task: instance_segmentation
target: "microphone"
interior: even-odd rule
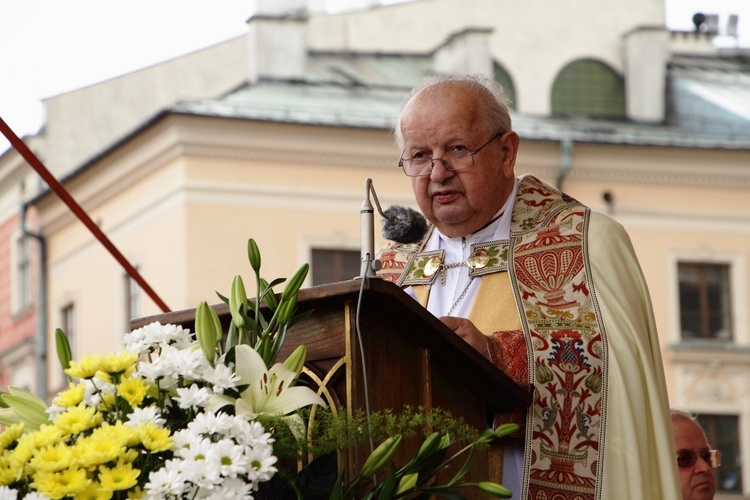
[[[428,224],[424,216],[412,208],[395,205],[390,207],[384,212],[381,208],[371,178],[366,178],[365,196],[361,209],[361,269],[359,278],[370,277],[377,277],[376,273],[381,267],[380,261],[374,258],[375,253],[374,242],[374,210],[370,196],[374,200],[379,214],[383,217],[382,235],[389,240],[404,244],[420,242],[428,230]]]

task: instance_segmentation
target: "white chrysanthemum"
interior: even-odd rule
[[[277,457],[273,455],[273,451],[271,446],[257,446],[246,450],[246,454],[248,461],[248,469],[247,476],[255,485],[253,490],[257,490],[257,483],[270,480],[277,471],[274,465],[277,461]]]
[[[175,455],[187,461],[204,461],[209,454],[212,443],[210,439],[192,436],[193,439],[180,448],[175,450]]]
[[[272,437],[270,433],[266,432],[262,425],[256,421],[249,422],[241,418],[236,418],[235,425],[230,432],[238,441],[250,446],[269,445],[275,441]]]
[[[128,418],[125,424],[136,429],[140,424],[153,423],[158,427],[163,428],[166,422],[161,413],[158,407],[154,406],[142,407],[144,408],[139,407],[135,408]]]
[[[190,331],[173,324],[162,325],[158,322],[154,322],[150,324],[129,333],[124,336],[125,349],[142,354],[165,348],[169,345],[174,345],[180,348],[187,347],[192,341]]]
[[[16,500],[17,498],[17,491],[13,490],[6,486],[0,486],[0,500]]]
[[[52,421],[58,415],[68,410],[68,408],[59,406],[52,404],[44,411],[51,417]],[[0,500],[4,500],[4,498],[1,494],[3,490],[0,490]]]
[[[236,375],[233,368],[222,363],[218,363],[215,367],[208,367],[204,370],[203,379],[211,385],[212,389],[215,394],[223,394],[225,390],[236,387],[236,384],[239,380],[239,376]]]
[[[176,391],[178,396],[173,399],[179,403],[179,407],[183,409],[187,409],[191,408],[196,409],[202,406],[211,397],[212,393],[210,390],[204,387],[200,387],[196,384],[193,384],[186,388],[177,388]]]
[[[24,500],[51,500],[46,496],[42,494],[34,492],[29,492],[24,498]]]
[[[216,487],[213,491],[199,492],[196,498],[210,500],[250,500],[254,498],[252,494],[252,485],[239,478],[227,478],[222,481],[220,485]]]
[[[239,446],[229,439],[222,439],[211,446],[207,460],[210,466],[219,468],[220,474],[224,477],[229,477],[234,478],[241,474],[246,474],[248,466],[248,460],[245,454],[245,446]]]
[[[179,466],[182,466],[181,461],[173,460],[168,460],[162,468],[149,474],[149,480],[145,486],[145,490],[146,498],[161,499],[166,498],[170,495],[176,496],[181,494],[185,488],[184,478]]]
[[[103,394],[114,393],[115,389],[114,385],[99,379],[87,379],[83,381],[85,385],[85,390],[83,398],[83,402],[88,406],[92,407],[96,407],[101,403]]]
[[[163,371],[166,376],[181,377],[185,379],[196,380],[201,380],[204,368],[210,365],[200,349],[168,349],[164,351],[159,359],[159,363]]]
[[[217,485],[221,483],[222,479],[219,467],[214,463],[203,460],[193,461],[195,460],[184,460],[181,465],[184,476],[199,488],[203,490],[212,490]]]
[[[195,432],[203,435],[219,433],[225,435],[229,434],[233,428],[235,416],[234,417],[222,412],[215,414],[207,412],[197,414],[193,421],[189,425],[188,427]]]

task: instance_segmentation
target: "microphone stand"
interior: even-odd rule
[[[374,235],[374,209],[371,200],[371,194],[379,213],[385,218],[378,199],[370,178],[366,178],[365,197],[361,207],[360,215],[361,223],[361,268],[359,278],[378,278],[376,272],[381,268],[381,264],[379,260],[375,258]]]

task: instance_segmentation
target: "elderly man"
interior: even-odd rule
[[[675,499],[679,492],[663,371],[648,291],[628,237],[621,225],[529,175],[515,178],[514,169],[520,139],[512,129],[503,89],[492,80],[469,76],[431,78],[416,87],[407,98],[394,130],[402,153],[399,165],[410,179],[417,203],[432,226],[419,244],[391,244],[381,253],[382,276],[402,286],[443,322],[520,384],[534,387],[534,402],[525,412],[497,417],[496,422],[514,420],[523,425],[518,437],[504,446],[503,483],[520,499]]]
[[[672,410],[671,415],[679,474],[683,500],[710,500],[714,498],[716,485],[716,478],[713,469],[721,465],[721,452],[717,450],[711,450],[705,433],[692,416],[687,413],[677,410]]]

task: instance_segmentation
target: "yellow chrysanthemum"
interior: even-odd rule
[[[81,403],[85,394],[85,385],[81,383],[77,384],[70,383],[69,389],[61,392],[53,399],[53,404],[57,406],[68,408],[76,406]]]
[[[113,441],[101,439],[79,438],[75,448],[76,463],[81,467],[90,468],[98,466],[118,459],[121,454],[125,452],[125,446],[118,440]]]
[[[85,470],[74,468],[70,468],[66,470],[54,473],[47,473],[37,474],[31,485],[37,491],[53,500],[76,494],[82,491],[89,485],[90,481]]]
[[[127,370],[133,370],[138,357],[137,353],[126,351],[115,354],[111,353],[105,356],[102,361],[101,370],[111,375],[125,374]]]
[[[28,462],[37,450],[54,445],[61,441],[66,435],[63,431],[56,427],[44,424],[39,431],[38,431],[21,436],[15,449],[8,456],[9,460],[17,462],[23,466]]]
[[[16,424],[11,425],[5,429],[5,431],[0,434],[0,453],[7,449],[8,447],[19,439],[23,433],[24,425],[25,423],[21,422]]]
[[[103,488],[113,491],[121,491],[126,490],[136,485],[140,470],[134,469],[130,463],[125,463],[122,461],[118,461],[117,465],[111,468],[105,467],[99,467],[99,481]]]
[[[102,400],[98,407],[99,411],[110,411],[115,408],[116,402],[116,395],[112,392],[103,392],[101,395]]]
[[[102,421],[102,415],[95,408],[87,407],[83,405],[76,406],[78,407],[71,408],[57,416],[53,423],[54,426],[69,434],[76,434],[95,427]]]
[[[108,500],[112,498],[113,492],[104,488],[96,482],[92,481],[88,486],[73,496],[74,500]]]
[[[171,439],[169,429],[164,428],[160,428],[152,422],[149,422],[144,424],[140,424],[137,428],[139,439],[146,449],[152,452],[158,452],[168,450],[173,447],[173,443]]]
[[[79,362],[71,361],[68,369],[64,370],[66,374],[72,377],[82,379],[92,379],[101,368],[103,356],[96,354],[94,355],[86,356]]]
[[[136,487],[132,490],[128,492],[128,500],[140,500],[142,499],[144,494],[142,489],[140,487]]]
[[[17,481],[22,477],[23,469],[23,464],[10,460],[5,456],[0,456],[0,486],[7,486]]]
[[[140,454],[137,450],[129,448],[122,456],[121,459],[123,462],[130,463],[134,462],[140,455]]]
[[[71,467],[74,458],[71,448],[62,443],[54,446],[49,446],[37,451],[31,459],[29,463],[33,470],[37,472],[57,472]]]
[[[149,386],[143,379],[137,378],[129,378],[124,380],[116,387],[119,394],[122,397],[133,407],[139,406],[143,400],[148,390]]]

